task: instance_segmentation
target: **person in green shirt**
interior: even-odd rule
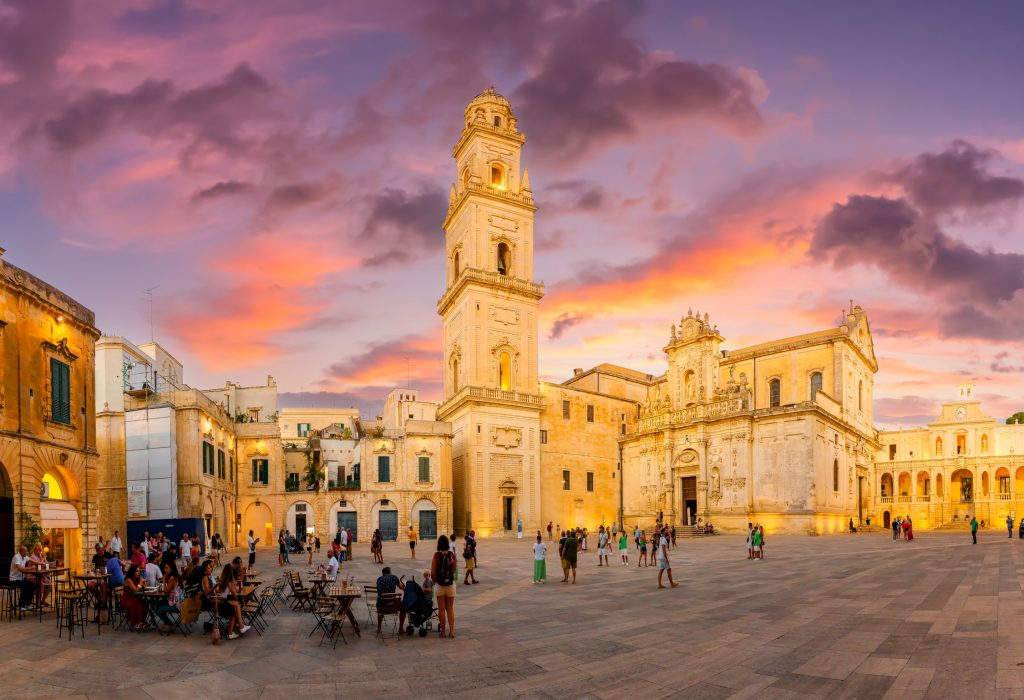
[[[560,554],[564,575],[562,583],[568,583],[570,569],[572,574],[572,583],[576,584],[577,552],[578,542],[576,530],[570,530],[560,549]]]
[[[970,525],[973,542],[973,544],[977,544],[977,533],[979,525],[975,517],[972,516]]]
[[[628,551],[627,538],[625,533],[622,533],[619,539],[618,545],[623,565],[628,566]]]

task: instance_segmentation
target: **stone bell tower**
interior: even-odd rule
[[[452,152],[457,168],[444,226],[446,241],[446,289],[438,304],[444,331],[444,398],[438,417],[453,424],[454,521],[459,532],[474,528],[481,535],[514,530],[520,518],[525,529],[540,528],[540,472],[539,417],[544,405],[538,386],[538,305],[544,289],[533,280],[533,227],[535,207],[526,170],[521,170],[520,159],[525,137],[517,130],[517,122],[507,99],[489,88],[472,100],[466,108],[463,130]]]

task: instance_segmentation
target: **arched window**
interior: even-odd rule
[[[509,246],[506,243],[502,242],[497,247],[497,261],[496,259],[498,274],[505,275],[510,274],[511,258]]]
[[[491,165],[491,185],[496,188],[505,189],[506,185],[505,169],[501,164],[495,163]]]
[[[858,385],[858,410],[863,410],[863,381],[861,380]]]
[[[501,121],[501,117],[497,115],[496,114],[493,118],[493,125],[496,127],[500,127],[502,122]]]
[[[454,394],[459,391],[459,361],[457,357],[453,357],[451,362],[452,382],[452,393]]]
[[[833,466],[833,490],[837,492],[839,491],[839,466],[838,459],[835,459]]]
[[[499,355],[499,386],[501,390],[506,391],[511,390],[511,358],[509,352],[503,351]]]
[[[935,455],[933,456],[940,457],[943,455],[943,443],[941,437],[936,437],[935,444]]]
[[[769,403],[770,407],[779,407],[781,404],[781,380],[777,378],[769,380]]]
[[[983,434],[981,437],[981,452],[984,454],[988,453],[989,447],[989,442],[987,434]]]
[[[462,189],[464,190],[468,189],[470,182],[471,177],[469,168],[463,169],[462,178]]]
[[[460,271],[460,253],[457,249],[453,256],[453,280],[457,279],[459,275]]]
[[[821,372],[815,372],[811,374],[810,381],[810,399],[814,402],[817,392],[822,390],[823,382],[823,376]]]

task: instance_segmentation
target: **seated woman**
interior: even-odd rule
[[[40,603],[47,606],[50,592],[52,587],[52,583],[49,575],[40,573],[36,577],[36,583],[39,588],[38,592]],[[46,571],[49,567],[49,563],[44,554],[43,549],[41,544],[37,542],[34,546],[32,553],[29,559],[32,566],[39,571]]]
[[[136,595],[143,587],[140,567],[134,564],[129,569],[124,581],[124,588],[122,593],[121,604],[127,615],[129,624],[132,629],[140,630],[145,628],[146,605]]]
[[[178,611],[182,596],[182,591],[179,574],[174,561],[165,561],[163,568],[163,591],[166,596],[166,601],[156,607],[154,611],[163,623],[162,631],[169,631],[173,629],[173,623],[168,613]]]
[[[251,628],[243,623],[240,604],[237,598],[239,594],[239,588],[231,565],[226,565],[222,570],[221,575],[215,586],[209,576],[204,577],[202,585],[204,593],[210,600],[218,605],[218,614],[228,620],[227,639],[236,639]],[[212,561],[209,566],[212,570]]]

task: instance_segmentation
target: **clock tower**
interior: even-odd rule
[[[543,403],[538,384],[538,305],[545,288],[533,280],[533,230],[535,206],[526,170],[521,168],[521,150],[525,141],[508,100],[489,87],[466,107],[463,129],[452,153],[457,167],[445,220],[446,288],[437,306],[444,328],[444,398],[438,417],[453,424],[454,523],[460,532],[475,528],[480,535],[515,531],[520,519],[527,530],[540,528],[540,467],[539,424]]]

